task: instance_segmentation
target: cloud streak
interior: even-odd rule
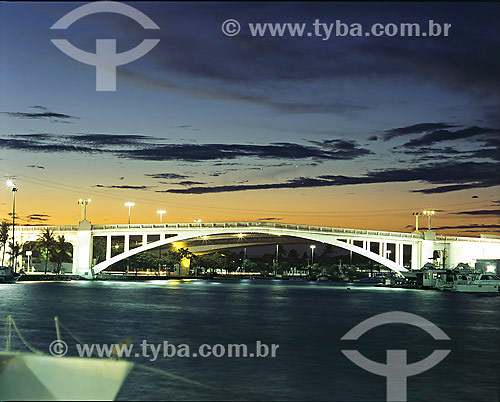
[[[275,183],[251,184],[218,185],[214,186],[197,186],[179,189],[156,190],[160,192],[183,194],[199,194],[233,192],[255,190],[285,189],[324,187],[333,187],[350,185],[391,183],[422,182],[440,185],[429,189],[421,189],[412,191],[427,194],[451,192],[472,188],[485,187],[491,187],[500,185],[500,177],[491,177],[491,172],[500,169],[500,164],[492,163],[462,162],[463,163],[448,162],[444,163],[437,163],[421,166],[398,169],[389,169],[369,172],[362,176],[324,175],[312,178],[301,177]],[[465,184],[449,184],[459,182]]]
[[[274,159],[293,160],[312,159],[316,161],[335,160],[351,160],[373,153],[369,150],[361,147],[353,141],[337,140],[327,140],[314,146],[291,143],[275,143],[259,145],[249,144],[224,144],[220,143],[210,144],[162,144],[163,138],[159,138],[140,135],[96,134],[63,135],[59,136],[51,134],[22,134],[0,139],[0,148],[36,152],[68,152],[91,153],[108,153],[122,159],[160,161],[186,161],[190,162],[232,160],[240,158]]]

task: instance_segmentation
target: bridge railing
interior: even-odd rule
[[[43,231],[47,229],[50,229],[56,231],[77,231],[78,229],[78,225],[58,225],[54,226],[48,225],[41,225],[39,226],[18,226],[17,225],[16,230],[20,230],[24,232],[38,232]]]
[[[280,229],[309,232],[343,234],[350,235],[381,236],[414,239],[422,239],[422,235],[414,233],[396,232],[383,231],[323,226],[281,223],[267,222],[207,222],[205,223],[189,222],[187,223],[162,223],[140,224],[116,224],[92,225],[92,230],[109,230],[132,229],[159,229],[163,230],[188,229],[206,229],[229,228],[240,229],[257,228]],[[78,225],[61,225],[55,226],[43,225],[41,226],[18,226],[18,230],[25,232],[40,232],[48,228],[58,231],[78,231]],[[477,242],[500,243],[500,239],[485,237],[465,237],[437,235],[435,240],[442,241],[462,241]]]
[[[461,237],[455,236],[437,235],[435,240],[441,241],[445,242],[444,243],[452,241],[459,241],[487,243],[500,243],[500,238],[478,237]]]
[[[203,229],[232,228],[236,229],[259,228],[280,229],[300,231],[343,234],[373,235],[378,236],[402,237],[414,239],[419,239],[422,235],[410,233],[381,231],[332,227],[294,224],[290,224],[266,222],[218,222],[214,223],[175,223],[153,224],[135,224],[97,225],[92,226],[92,230],[101,230],[140,229]]]

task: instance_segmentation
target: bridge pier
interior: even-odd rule
[[[107,234],[109,235],[106,235],[106,260],[108,260],[111,258],[112,252],[112,238],[111,234]]]
[[[89,278],[94,276],[91,269],[92,265],[92,251],[93,245],[91,227],[91,222],[84,220],[79,222],[73,253],[73,274]]]
[[[124,251],[125,253],[129,251],[130,249],[130,236],[129,234],[125,234],[124,239]]]

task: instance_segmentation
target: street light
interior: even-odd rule
[[[431,218],[435,213],[435,211],[433,210],[424,210],[423,213],[423,215],[427,215],[428,217],[428,230],[431,231]]]
[[[15,184],[12,180],[7,180],[6,185],[11,188],[12,194],[13,195],[12,212],[12,246],[15,247],[15,209],[16,193],[18,189]],[[16,262],[16,258],[14,250],[15,249],[12,249],[12,257],[11,255],[12,263],[12,269],[14,273],[16,270],[15,264]]]
[[[82,206],[82,221],[86,221],[86,212],[87,206],[91,201],[91,199],[79,199],[78,202],[78,204]]]
[[[419,217],[423,215],[422,214],[421,212],[413,212],[413,214],[411,215],[415,216],[415,221],[416,219],[415,226],[415,232],[418,233],[419,231]]]
[[[390,256],[392,252],[392,250],[388,250],[386,251],[387,257],[387,259],[390,259]]]
[[[245,235],[242,233],[238,233],[237,237],[240,239],[243,239]]]
[[[135,206],[135,203],[133,202],[127,202],[124,204],[127,208],[128,206],[128,223],[130,226],[131,209],[131,207]]]
[[[196,223],[200,223],[203,221],[200,219],[193,219],[193,222]]]
[[[311,253],[311,265],[315,264],[314,263],[314,251],[316,247],[316,245],[310,245]]]
[[[167,213],[166,212],[165,210],[157,210],[156,213],[160,215],[160,223],[162,223],[162,218],[163,214]]]

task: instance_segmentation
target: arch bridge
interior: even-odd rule
[[[16,228],[16,241],[22,244],[27,241],[36,241],[42,232],[48,228],[54,231],[55,236],[63,235],[74,246],[73,259],[73,274],[90,277],[104,270],[113,264],[139,253],[170,244],[181,245],[196,254],[237,247],[247,247],[260,245],[308,242],[315,242],[332,245],[364,256],[400,274],[412,269],[420,269],[425,263],[434,259],[437,250],[442,259],[441,264],[448,268],[454,268],[459,262],[474,265],[476,259],[500,259],[500,238],[491,236],[471,237],[455,237],[438,235],[434,232],[414,233],[395,232],[264,222],[175,223],[155,224],[105,225],[93,225],[85,220],[76,225],[62,226],[21,226]],[[106,245],[105,260],[97,263],[93,258],[94,238],[102,238]],[[118,250],[113,249],[114,242],[122,244]]]

